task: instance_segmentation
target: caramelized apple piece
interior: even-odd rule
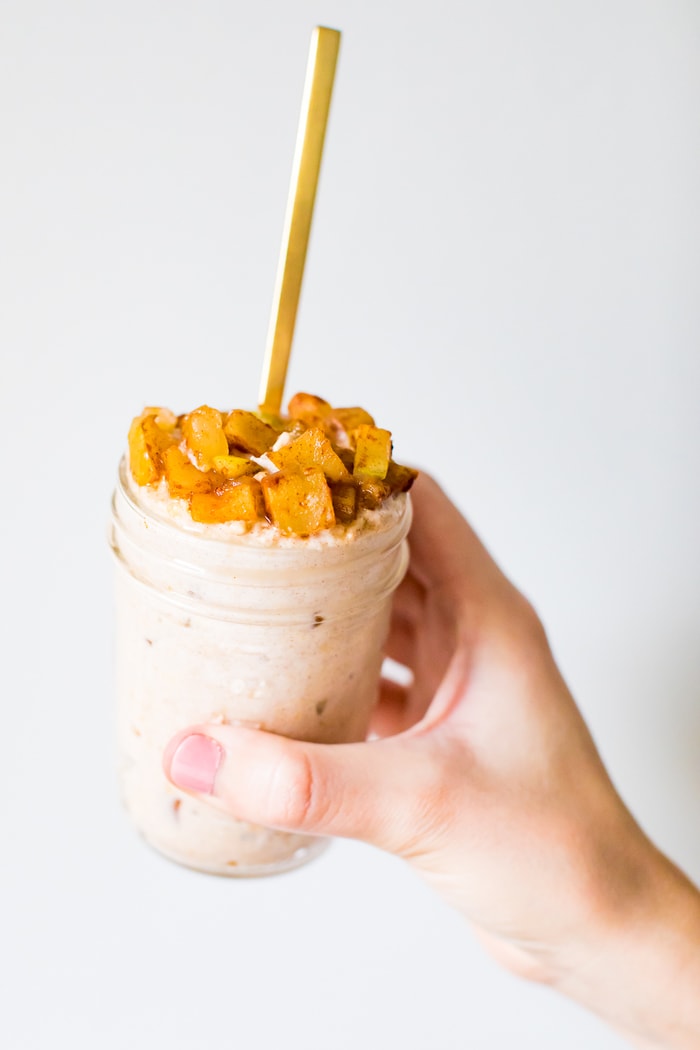
[[[335,446],[334,449],[339,457],[341,459],[349,473],[352,474],[354,465],[355,454],[354,449],[339,446]]]
[[[143,419],[142,427],[147,445],[152,456],[159,465],[162,473],[163,453],[170,447],[176,443],[176,439],[172,433],[161,427],[153,416],[149,416]]]
[[[389,486],[384,479],[370,478],[363,478],[358,480],[358,486],[359,492],[358,496],[360,507],[368,509],[377,509],[391,493]]]
[[[330,487],[333,507],[336,519],[339,523],[348,524],[356,519],[358,508],[358,485],[350,478],[350,480],[331,483]]]
[[[318,424],[331,410],[330,403],[315,395],[301,392],[294,395],[288,404],[288,414],[291,419],[300,420],[311,426]]]
[[[300,535],[310,535],[331,527],[336,523],[331,494],[323,470],[316,465],[299,472],[280,471],[262,478],[262,487],[266,510],[271,520],[282,532]]]
[[[265,517],[265,510],[260,483],[253,477],[243,477],[236,480],[226,481],[213,492],[205,493],[194,493],[190,499],[190,510],[193,520],[204,523],[217,524],[233,521],[241,521],[252,523]]]
[[[354,430],[355,446],[355,457],[353,471],[355,477],[361,479],[383,479],[386,475],[391,457],[392,444],[390,431],[370,425],[364,424]]]
[[[285,422],[283,429],[284,432],[289,433],[292,438],[298,437],[306,431],[307,427],[306,423],[299,419],[294,420],[290,419]]]
[[[259,465],[244,457],[229,454],[225,455],[218,455],[213,458],[213,468],[227,479],[234,479],[246,475],[252,475],[258,472],[260,469]]]
[[[170,495],[176,498],[187,498],[193,493],[209,493],[224,480],[222,476],[213,471],[209,472],[202,471],[193,465],[185,453],[177,446],[173,445],[165,451],[163,456],[165,477]]]
[[[268,517],[285,532],[305,536],[332,526],[336,521],[349,525],[363,508],[377,508],[390,496],[408,491],[418,473],[391,460],[391,433],[376,426],[371,415],[360,407],[334,408],[319,396],[299,392],[289,402],[289,418],[237,409],[226,415],[204,404],[181,417],[160,406],[149,406],[133,421],[129,432],[128,455],[133,478],[140,485],[152,485],[165,477],[171,497],[189,499],[196,520],[216,522],[231,520],[256,521]],[[250,458],[266,455],[279,473],[265,476],[261,487],[256,480],[262,468]],[[271,451],[281,434],[286,443]]]
[[[343,462],[332,448],[329,440],[322,430],[315,427],[311,427],[294,440],[275,451],[269,452],[268,457],[280,470],[293,471],[300,471],[312,466],[322,467],[326,478],[334,482],[348,477],[348,471]]]
[[[402,492],[407,492],[411,487],[418,475],[418,471],[412,468],[398,464],[391,460],[384,480],[389,487],[391,495]]]
[[[134,480],[140,485],[154,484],[159,480],[163,472],[163,453],[174,441],[170,434],[160,428],[153,415],[145,413],[133,420],[129,433],[129,443],[130,465]]]
[[[170,410],[161,406],[147,406],[143,412],[142,416],[153,416],[158,427],[166,432],[170,432],[174,430],[178,423],[178,417]]]
[[[158,482],[160,475],[159,465],[151,455],[143,428],[143,417],[138,416],[133,419],[128,435],[129,463],[132,475],[136,483],[142,486]]]
[[[230,448],[240,450],[258,456],[264,454],[274,443],[279,435],[278,431],[251,412],[235,409],[227,416],[224,425],[224,432]]]
[[[377,509],[389,496],[399,493],[409,491],[419,471],[396,463],[392,460],[389,465],[386,475],[383,479],[368,477],[359,480],[359,505],[368,509]]]
[[[222,417],[220,412],[204,404],[189,413],[182,419],[182,433],[188,448],[192,452],[199,467],[205,470],[212,468],[214,456],[228,454],[228,443],[223,430]]]
[[[363,425],[373,426],[375,422],[372,416],[361,407],[335,408],[323,419],[324,429],[334,443],[344,448],[354,448],[353,431]]]

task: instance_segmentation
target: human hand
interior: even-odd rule
[[[320,745],[294,741],[258,731],[224,725],[189,727],[167,749],[166,773],[179,742],[193,731],[215,739],[221,746],[211,792],[203,796],[242,819],[287,830],[358,838],[403,857],[432,887],[465,915],[490,953],[516,973],[556,985],[650,1045],[692,1046],[694,1041],[658,1042],[658,1038],[698,1039],[697,1006],[684,1022],[687,995],[679,995],[678,968],[692,944],[700,956],[700,905],[694,889],[645,837],[616,793],[575,704],[555,664],[542,625],[529,604],[500,571],[467,523],[434,482],[422,476],[415,485],[410,569],[396,596],[387,653],[414,672],[410,687],[384,682],[373,725],[377,738],[361,744]],[[660,1019],[644,995],[630,998],[619,986],[622,965],[631,988],[646,980],[669,980],[674,986],[673,1011]],[[700,968],[689,974],[700,999]],[[655,932],[657,922],[672,933],[663,941]]]

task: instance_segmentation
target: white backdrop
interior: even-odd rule
[[[463,923],[394,860],[356,843],[339,843],[310,868],[279,878],[238,883],[195,875],[161,860],[140,843],[119,809],[113,771],[111,567],[105,541],[110,490],[129,420],[144,403],[253,405],[257,392],[310,30],[318,22],[345,30],[289,385],[318,392],[337,403],[364,404],[395,432],[397,456],[436,472],[541,613],[554,648],[624,797],[645,828],[696,879],[700,878],[700,565],[696,547],[700,529],[700,202],[700,8],[694,0],[466,0],[455,2],[224,0],[0,0],[0,338],[1,342],[3,666],[0,1041],[7,1050],[293,1046],[294,1050],[512,1048],[611,1050],[623,1042],[578,1008],[502,973],[479,951]]]

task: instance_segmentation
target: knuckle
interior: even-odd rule
[[[500,641],[506,648],[512,657],[527,665],[537,660],[549,651],[549,643],[543,623],[531,602],[514,588],[509,596],[507,605],[500,619],[500,628],[497,632]]]
[[[546,647],[548,643],[545,628],[535,608],[527,598],[518,594],[518,617],[521,636],[527,645],[534,646]]]
[[[300,749],[289,749],[283,754],[278,761],[271,779],[267,810],[270,823],[278,827],[310,830],[317,819],[317,810],[318,784],[308,753]]]

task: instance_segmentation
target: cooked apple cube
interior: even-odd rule
[[[162,465],[162,456],[166,449],[176,443],[176,440],[172,433],[161,427],[153,416],[146,416],[141,423],[147,446],[153,458]]]
[[[142,416],[153,416],[159,428],[170,433],[177,425],[178,421],[178,417],[170,410],[161,406],[149,406],[144,409]]]
[[[193,520],[204,523],[219,524],[231,521],[241,521],[252,523],[265,517],[265,510],[260,483],[253,477],[243,477],[236,480],[226,481],[213,492],[192,494],[190,501],[190,510]]]
[[[203,404],[188,414],[182,419],[182,433],[188,448],[194,455],[197,465],[204,470],[211,469],[214,456],[228,454],[228,443],[223,430],[222,416],[219,411]]]
[[[370,478],[363,478],[358,480],[358,487],[359,491],[358,496],[359,505],[363,508],[372,509],[377,509],[391,493],[389,486],[384,479]]]
[[[323,470],[316,465],[301,471],[280,471],[262,478],[262,487],[266,510],[270,519],[282,532],[300,535],[310,535],[331,527],[336,523],[331,494]]]
[[[403,492],[407,492],[411,487],[418,475],[418,471],[412,468],[398,464],[392,460],[389,465],[385,479],[386,484],[389,486],[391,494]]]
[[[353,471],[354,477],[362,479],[383,479],[386,475],[391,457],[392,444],[390,431],[367,424],[361,424],[353,433],[355,441],[355,457]]]
[[[132,421],[128,439],[130,467],[135,481],[140,485],[155,484],[163,474],[163,452],[175,442],[171,435],[159,427],[153,415],[144,413]]]
[[[315,425],[331,411],[330,403],[315,395],[301,392],[294,395],[288,405],[288,414],[291,419],[301,420],[309,425]]]
[[[267,453],[270,461],[281,470],[292,471],[300,471],[312,466],[317,466],[322,468],[326,477],[331,481],[337,481],[348,477],[348,470],[343,462],[333,449],[327,436],[318,427],[311,427],[293,440],[275,451]]]
[[[391,433],[376,426],[371,415],[361,407],[334,408],[322,398],[302,391],[290,399],[288,416],[236,409],[227,414],[203,404],[188,414],[178,416],[163,406],[148,406],[130,425],[127,456],[134,479],[140,485],[154,485],[164,478],[172,498],[188,499],[195,519],[215,523],[228,520],[271,521],[288,533],[306,536],[340,523],[346,525],[354,521],[361,509],[379,507],[389,497],[409,490],[418,472],[391,460]]]
[[[233,450],[240,450],[256,456],[264,454],[274,443],[279,435],[278,431],[251,412],[235,409],[227,416],[224,425],[224,430],[229,446],[226,451]]]
[[[136,483],[142,486],[158,482],[160,475],[160,466],[151,455],[143,428],[143,417],[139,416],[133,419],[128,435],[129,463],[132,475]]]
[[[344,448],[354,448],[353,433],[357,428],[363,425],[373,426],[375,422],[372,416],[361,407],[335,408],[323,419],[324,429],[334,443]]]
[[[334,449],[350,474],[352,474],[354,465],[355,454],[354,449],[337,446],[335,446]]]
[[[226,479],[234,479],[246,475],[252,475],[258,472],[260,469],[259,465],[245,457],[227,454],[228,455],[218,455],[213,458],[213,468]]]
[[[351,479],[347,481],[341,481],[330,485],[332,501],[336,520],[344,524],[348,524],[356,519],[358,507],[358,488],[356,483]]]
[[[165,451],[163,456],[165,477],[170,495],[176,498],[187,498],[193,493],[209,493],[224,480],[221,475],[211,471],[205,472],[193,465],[185,453],[177,446],[173,445]]]

